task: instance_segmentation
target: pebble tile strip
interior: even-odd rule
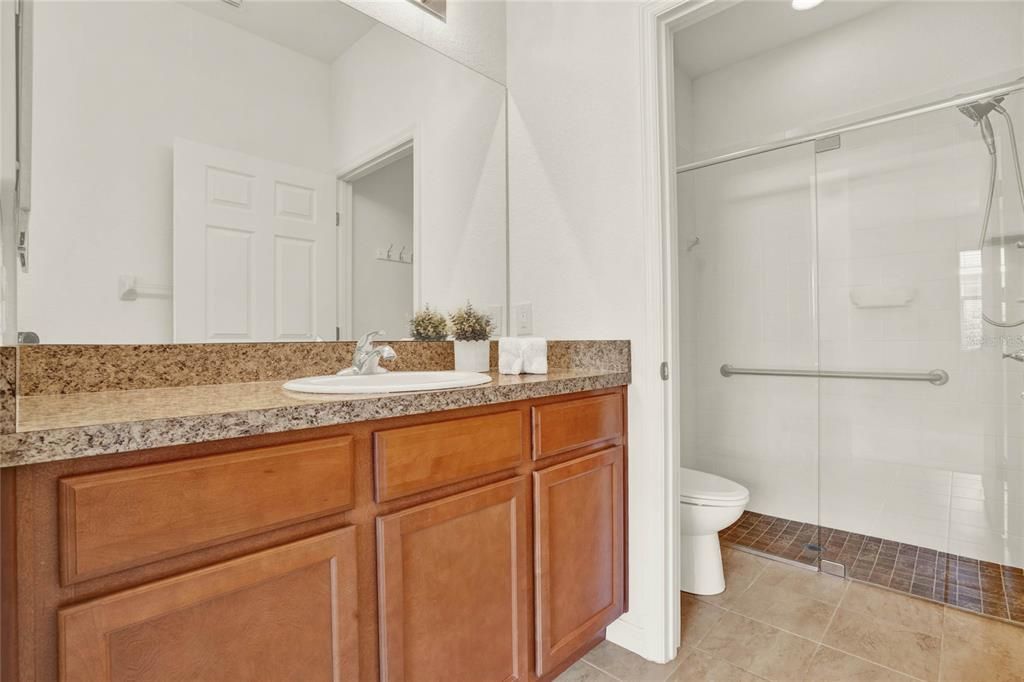
[[[1024,569],[992,563],[898,542],[756,513],[747,511],[736,523],[719,533],[723,544],[754,550],[769,555],[814,566],[819,558],[846,565],[847,577],[1024,626]]]

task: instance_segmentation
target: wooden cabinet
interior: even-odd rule
[[[357,679],[355,528],[345,528],[60,609],[58,616],[60,639],[60,678],[69,682],[200,680],[265,680],[307,682]]]
[[[301,680],[532,682],[552,679],[594,645],[625,606],[626,389],[617,388],[185,446],[36,464],[0,470],[0,624],[0,682],[151,680]]]
[[[563,662],[624,612],[624,565],[623,450],[620,445],[533,473],[534,481],[536,594],[537,674],[543,675]]]
[[[529,636],[529,566],[526,551],[529,530],[527,516],[528,478],[521,477],[429,503],[380,518],[377,522],[381,645],[381,679],[390,682],[457,680],[488,682],[524,680],[528,676]]]

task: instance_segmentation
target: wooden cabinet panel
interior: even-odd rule
[[[345,436],[69,477],[60,480],[61,574],[64,585],[288,524],[350,509],[354,503],[354,449],[352,436]]]
[[[543,675],[564,661],[621,614],[624,607],[624,566],[623,449],[617,446],[534,473],[534,518],[536,633],[537,644],[536,661],[537,675]]]
[[[528,617],[529,597],[528,554],[528,483],[525,476],[429,503],[378,519],[378,551],[381,679],[391,682],[403,681],[470,680],[477,682],[525,680],[528,676]]]
[[[294,680],[303,682],[353,680],[358,676],[355,529],[351,526],[61,609],[58,614],[60,679],[67,681],[101,682],[126,680]]]
[[[623,436],[623,405],[620,393],[615,393],[568,401],[551,403],[533,407],[533,458],[538,459]]]
[[[476,477],[515,468],[523,459],[523,418],[519,411],[499,413],[381,431],[374,433],[376,496],[377,501],[386,501]]]

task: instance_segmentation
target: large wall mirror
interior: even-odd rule
[[[507,309],[505,87],[336,0],[56,1],[32,2],[29,20],[31,58],[22,73],[31,83],[30,207],[25,262],[17,267],[17,321],[22,340],[46,343],[181,343],[352,339],[370,329],[385,329],[389,338],[405,337],[412,312],[427,305],[446,312],[468,301],[503,323]]]

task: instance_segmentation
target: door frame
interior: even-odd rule
[[[678,475],[679,421],[674,415],[680,404],[678,348],[679,339],[677,238],[673,33],[684,26],[698,22],[743,0],[649,0],[640,6],[640,41],[642,189],[643,214],[641,244],[644,266],[645,322],[638,335],[636,357],[659,358],[668,365],[667,379],[660,375],[660,367],[642,367],[635,375],[632,389],[647,409],[642,412],[642,422],[630,430],[650,434],[651,446],[661,450],[658,469],[649,473],[652,493],[661,485],[655,500],[662,523],[650,523],[645,547],[662,547],[661,555],[644,559],[662,562],[661,583],[648,589],[663,596],[660,612],[650,614],[650,623],[660,625],[654,633],[633,636],[617,623],[609,628],[609,637],[654,661],[666,662],[675,658],[680,644],[679,553]]]
[[[413,263],[413,310],[419,310],[421,297],[421,271],[419,258],[421,234],[420,225],[420,160],[415,151],[416,140],[419,136],[416,131],[409,129],[372,148],[357,160],[335,171],[337,187],[336,197],[337,209],[336,223],[338,230],[337,241],[338,285],[338,339],[351,339],[370,330],[353,330],[352,324],[353,270],[352,251],[353,225],[353,183],[375,171],[409,156],[413,157],[413,237],[412,241]],[[393,335],[392,330],[386,330]]]

